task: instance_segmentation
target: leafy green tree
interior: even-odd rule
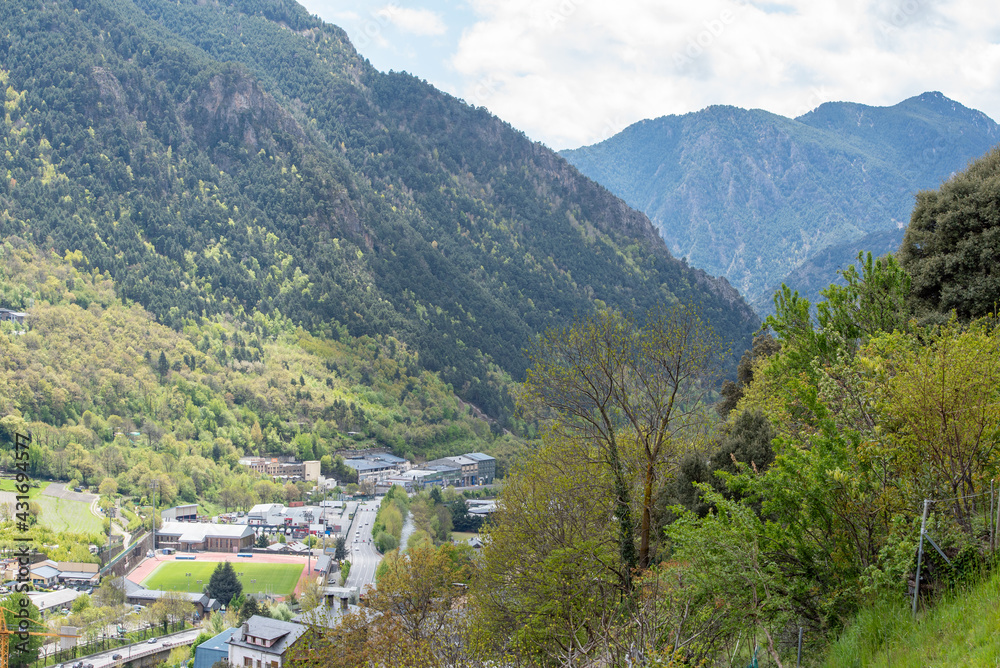
[[[496,513],[484,532],[484,545],[470,593],[470,607],[476,641],[490,657],[515,657],[524,665],[579,665],[599,655],[611,630],[604,624],[621,606],[621,553],[617,544],[618,528],[608,520],[609,508],[614,508],[615,494],[605,478],[611,476],[598,456],[597,447],[581,439],[546,438],[539,450],[518,461],[506,480]]]
[[[228,606],[231,600],[239,596],[242,592],[242,586],[230,562],[220,562],[213,571],[205,592],[209,597],[217,599],[224,605]]]
[[[46,632],[47,628],[41,621],[41,616],[39,610],[24,594],[13,593],[0,601],[7,629],[11,631]],[[45,636],[30,635],[24,640],[15,635],[9,638],[9,653],[8,661],[10,666],[24,666],[29,665],[37,659],[38,650],[45,641]]]
[[[751,349],[744,352],[737,367],[737,381],[725,380],[720,390],[721,398],[716,407],[717,412],[723,417],[728,417],[731,411],[735,409],[744,391],[753,381],[754,367],[760,359],[773,355],[780,349],[780,345],[773,337],[766,333],[760,333],[754,337]]]
[[[102,579],[98,588],[94,593],[94,602],[98,605],[104,607],[111,607],[124,604],[126,597],[122,578],[106,577]]]
[[[624,587],[631,590],[632,570],[648,568],[652,558],[652,513],[658,483],[678,466],[685,448],[683,433],[704,421],[702,403],[723,355],[720,341],[695,308],[681,305],[653,309],[645,314],[645,322],[640,325],[631,317],[604,310],[568,328],[547,331],[532,351],[522,402],[543,412],[555,432],[565,437],[590,439],[598,445],[615,490],[615,516],[618,523]],[[641,521],[638,553],[634,544],[633,509],[626,461],[629,451],[637,451]]]
[[[91,598],[87,593],[83,593],[74,600],[72,604],[71,611],[74,613],[79,613],[91,606]]]
[[[782,665],[774,637],[786,626],[792,607],[786,578],[774,564],[764,522],[747,503],[729,501],[706,485],[701,489],[715,511],[699,519],[688,515],[667,527],[668,534],[677,547],[674,557],[684,565],[682,577],[690,584],[689,599],[714,608],[716,641],[724,634],[732,639],[745,631],[751,634],[751,642],[758,631],[764,634],[767,650],[778,666]]]
[[[963,321],[994,314],[1000,301],[1000,278],[995,269],[1000,259],[1000,246],[996,241],[1000,224],[995,214],[1000,207],[1000,186],[996,180],[1000,170],[1000,149],[995,148],[962,172],[949,179],[937,190],[920,192],[898,254],[900,263],[912,277],[912,305],[917,315],[939,322],[946,321],[952,311]]]
[[[253,616],[262,614],[261,609],[256,599],[252,596],[246,596],[239,608],[238,617],[238,622],[241,624]]]

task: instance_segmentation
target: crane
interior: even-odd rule
[[[68,637],[79,637],[78,635],[64,634],[48,632],[42,632],[11,630],[7,629],[6,618],[5,614],[0,614],[0,668],[9,668],[10,648],[10,636],[23,634],[41,636]],[[41,623],[33,619],[27,618],[22,618],[32,623],[45,627]],[[16,615],[13,611],[0,606],[0,611],[9,612]]]

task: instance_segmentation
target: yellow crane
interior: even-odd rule
[[[0,613],[0,668],[9,668],[10,648],[10,636],[23,634],[39,636],[68,637],[79,637],[78,635],[64,634],[48,632],[9,630],[6,623],[6,616]],[[43,624],[33,619],[27,618],[23,618],[30,622],[36,624],[45,628]],[[18,614],[6,608],[0,607],[0,611],[5,611],[15,615]]]

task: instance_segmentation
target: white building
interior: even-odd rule
[[[229,650],[228,654],[230,666],[234,668],[281,668],[287,660],[288,652],[308,630],[306,626],[290,622],[285,622],[255,615],[245,622],[240,628],[228,641]]]

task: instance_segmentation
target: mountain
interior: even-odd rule
[[[706,271],[727,277],[761,313],[767,313],[774,290],[784,281],[812,297],[833,278],[833,269],[847,267],[861,249],[895,250],[919,190],[935,187],[1000,141],[1000,129],[994,121],[933,91],[885,108],[843,102],[827,103],[794,120],[764,111],[715,106],[693,113],[642,121],[601,143],[561,153],[576,167],[650,217],[673,252]],[[808,279],[819,271],[825,272],[816,282]]]
[[[0,4],[2,80],[6,93],[4,142],[6,176],[0,180],[0,232],[59,252],[79,250],[95,270],[109,273],[119,296],[144,306],[172,329],[219,313],[250,318],[257,312],[280,314],[319,338],[392,336],[412,349],[422,367],[435,372],[462,397],[496,418],[511,414],[505,383],[524,374],[524,350],[538,333],[600,306],[639,311],[661,301],[694,301],[739,356],[758,319],[726,280],[714,278],[671,256],[649,220],[550,151],[489,114],[404,73],[379,73],[353,49],[342,29],[321,22],[291,0],[73,0],[62,2],[13,0]]]

